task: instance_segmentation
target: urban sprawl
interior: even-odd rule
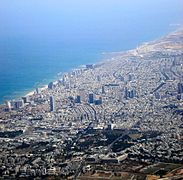
[[[46,88],[38,88],[32,93],[20,99],[8,101],[0,107],[0,179],[97,179],[154,180],[163,178],[166,179],[183,179],[183,31],[177,31],[163,38],[149,43],[145,43],[136,49],[125,52],[111,53],[110,58],[97,64],[89,64],[64,74],[58,81],[50,82]]]

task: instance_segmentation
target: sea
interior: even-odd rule
[[[59,78],[58,74],[69,71],[82,65],[87,64],[96,63],[107,58],[104,53],[123,51],[135,48],[144,42],[150,41],[161,37],[182,27],[183,23],[183,0],[136,0],[138,1],[130,0],[102,0],[98,1],[94,0],[90,1],[82,0],[75,1],[43,0],[38,1],[30,0],[28,1],[22,0],[17,1],[5,0],[0,1],[0,2],[0,105],[7,100],[19,98],[29,92],[50,82]]]

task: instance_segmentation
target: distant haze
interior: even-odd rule
[[[0,5],[0,20],[1,24],[0,33],[0,37],[23,37],[36,38],[40,36],[47,36],[56,37],[61,36],[60,38],[68,39],[79,38],[85,38],[89,36],[93,36],[100,38],[109,38],[108,35],[112,38],[117,38],[124,29],[124,26],[129,26],[129,33],[133,33],[134,30],[141,31],[141,28],[156,30],[165,27],[169,23],[181,23],[183,16],[183,0],[108,0],[37,0],[1,0]],[[164,21],[159,21],[162,17],[163,15]],[[145,35],[149,35],[148,30]],[[177,18],[176,22],[173,21]],[[111,37],[111,32],[113,36]]]
[[[0,92],[0,102],[6,99],[17,97],[32,89],[53,79],[58,72],[68,70],[81,64],[96,62],[100,57],[100,53],[106,51],[119,51],[134,48],[144,41],[148,41],[161,36],[180,27],[183,23],[183,0],[0,0]]]

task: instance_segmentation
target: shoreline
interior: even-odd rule
[[[32,91],[28,92],[28,93],[24,95],[26,97],[34,95],[35,91]],[[43,87],[37,87],[41,90],[39,91],[43,91],[47,89],[47,85],[43,85]]]
[[[96,65],[102,63],[103,63],[110,60],[114,57],[118,55],[123,53],[127,53],[133,50],[135,50],[139,47],[145,45],[147,45],[154,42],[159,40],[167,36],[178,32],[183,29],[183,25],[175,30],[165,34],[160,37],[153,40],[148,41],[144,42],[143,42],[137,47],[132,48],[128,50],[116,51],[106,52],[102,52],[101,55],[106,55],[110,58],[106,58],[106,56],[103,60],[101,59],[96,62],[88,63]],[[42,91],[46,90],[48,88],[48,84],[44,84],[39,87],[36,87],[35,86],[34,90],[31,90],[27,92],[23,93],[21,94],[23,95],[17,95],[17,97],[6,99],[8,100],[2,100],[4,101],[0,102],[0,106],[2,106],[6,104],[6,101],[10,101],[18,99],[21,99],[21,97],[26,97],[34,95],[35,91],[36,88],[39,88],[41,92]],[[54,77],[56,78],[51,78],[49,82],[53,82],[54,83],[60,79],[57,79],[59,74],[62,75],[69,72],[82,67],[86,65],[87,63],[85,65],[81,64],[74,68],[68,70],[64,72],[60,72]],[[33,89],[32,87],[31,89]]]
[[[40,88],[38,89],[42,91],[47,89],[48,84],[43,84],[37,87],[33,87],[26,91],[21,91],[23,92],[19,94],[13,97],[13,96],[8,98],[4,100],[2,100],[2,103],[0,100],[0,106],[2,106],[6,105],[6,102],[9,101],[17,100],[22,98],[23,97],[33,96],[35,92],[36,88]],[[49,82],[54,81],[52,82],[56,81],[56,78],[52,79],[51,78]]]
[[[33,88],[30,89],[33,89],[26,92],[22,93],[22,95],[18,95],[15,97],[10,98],[6,100],[3,100],[1,103],[0,101],[0,106],[5,106],[7,101],[11,101],[21,99],[23,97],[29,97],[34,95],[36,89],[38,88],[41,92],[47,89],[48,89],[48,84],[49,82],[58,83],[56,82],[60,79],[58,78],[63,76],[62,75],[66,73],[71,72],[75,69],[79,69],[84,67],[87,64],[81,64],[76,67],[71,69],[69,69],[66,71],[57,73],[57,75],[55,75],[55,78],[50,78],[50,79],[47,84],[43,84],[37,87]],[[101,60],[100,60],[97,62],[89,63],[92,64],[97,64],[103,61]]]

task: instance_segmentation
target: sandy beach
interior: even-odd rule
[[[35,91],[31,91],[25,95],[26,97],[34,95]],[[46,90],[48,85],[44,85],[44,86],[38,89],[41,91],[42,91]]]

